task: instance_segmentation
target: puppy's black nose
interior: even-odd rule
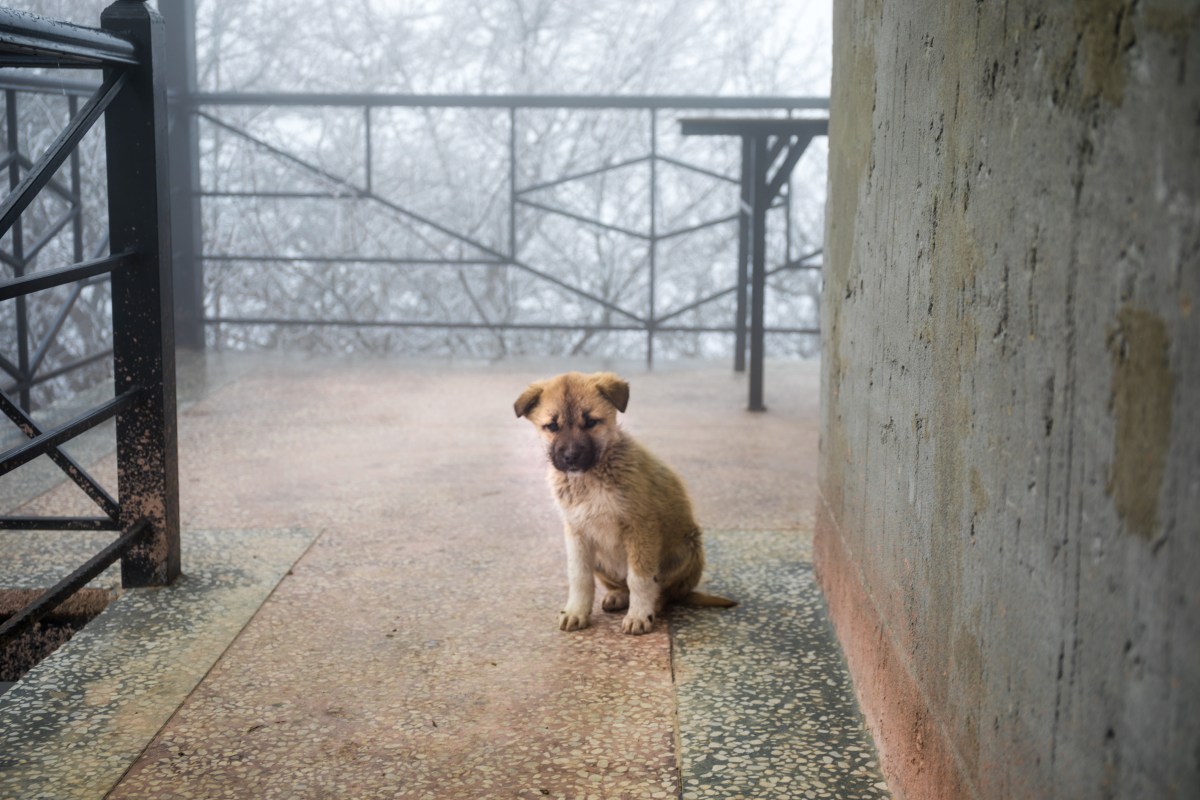
[[[555,449],[552,455],[552,459],[556,468],[562,471],[584,471],[593,466],[595,459],[594,447],[585,442],[572,442]]]

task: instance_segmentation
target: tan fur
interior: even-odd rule
[[[625,410],[629,396],[628,384],[611,372],[589,374],[569,373],[531,384],[513,404],[517,417],[527,417],[548,444],[549,482],[564,520],[568,560],[569,595],[558,622],[564,631],[588,627],[596,579],[607,589],[601,608],[611,612],[628,609],[621,627],[628,634],[647,633],[667,603],[730,607],[734,601],[693,591],[704,569],[703,539],[683,483],[675,472],[620,428],[616,413]]]

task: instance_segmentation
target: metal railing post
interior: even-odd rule
[[[72,151],[69,158],[70,172],[70,186],[72,209],[72,227],[73,259],[78,264],[84,260],[84,226],[82,196],[81,163],[78,147]],[[78,112],[78,97],[74,95],[68,95],[69,118],[75,118]]]
[[[749,137],[742,137],[741,177],[738,230],[737,277],[736,290],[734,365],[735,372],[744,372],[746,368],[746,329],[748,298],[748,267],[750,256],[749,246],[750,224],[752,217],[752,177],[754,169],[753,158],[753,146]]]
[[[657,323],[656,314],[656,295],[657,217],[657,110],[650,109],[650,145],[649,168],[650,172],[649,209],[649,238],[648,247],[649,283],[647,326],[647,337],[646,356],[647,368],[652,368],[654,359],[654,340]]]
[[[517,154],[517,108],[512,106],[509,110],[509,133],[508,146],[509,168],[509,208],[508,231],[509,235],[508,260],[511,264],[518,259],[516,210],[517,206],[517,166],[516,162]]]
[[[784,252],[783,263],[792,262],[792,241],[793,237],[792,224],[792,174],[789,170],[783,189],[785,222],[784,223]],[[794,118],[794,109],[788,109],[787,114],[788,119]]]
[[[164,69],[168,95],[167,115],[169,128],[170,196],[172,226],[171,236],[175,277],[176,334],[179,346],[200,351],[205,347],[204,314],[204,284],[203,261],[197,256],[201,250],[202,222],[199,195],[199,144],[198,121],[192,107],[192,98],[196,90],[195,37],[195,0],[171,0],[160,4],[164,17],[166,59],[159,69]]]
[[[764,134],[746,138],[754,140],[751,159],[754,163],[752,195],[753,220],[750,244],[751,258],[751,279],[749,393],[749,411],[766,411],[763,398],[766,264],[766,214],[771,200],[767,186],[767,171],[769,164],[763,163],[767,157],[767,138]]]
[[[105,112],[110,242],[112,253],[133,253],[131,266],[112,274],[114,377],[117,395],[139,388],[140,398],[117,416],[117,455],[121,529],[128,530],[143,518],[149,520],[149,531],[122,560],[122,578],[125,586],[165,585],[180,574],[180,563],[174,339],[165,83],[163,79],[164,23],[159,14],[136,0],[116,0],[101,14],[101,28],[134,43],[140,64],[129,70],[129,81]]]
[[[16,299],[17,366],[17,384],[20,407],[27,412],[31,410],[31,391],[29,351],[29,329],[28,308],[25,296]],[[6,94],[6,122],[7,146],[10,154],[9,171],[10,190],[15,189],[21,180],[19,153],[20,141],[16,91],[8,90]],[[11,231],[12,266],[15,278],[21,278],[25,273],[24,243],[22,221],[18,218],[13,225]]]
[[[371,106],[363,106],[364,137],[364,180],[365,192],[369,195],[373,190],[373,140]]]

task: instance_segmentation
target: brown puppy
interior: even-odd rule
[[[729,607],[737,602],[694,591],[705,565],[700,529],[694,520],[690,500],[680,478],[617,425],[617,412],[626,410],[630,386],[613,373],[582,374],[573,372],[531,384],[513,404],[517,417],[528,417],[548,444],[549,481],[565,523],[569,591],[566,605],[559,618],[560,629],[570,631],[589,626],[596,576],[608,591],[601,604],[606,612],[628,609],[621,626],[626,634],[647,634],[667,603]]]

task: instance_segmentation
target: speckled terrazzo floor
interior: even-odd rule
[[[700,609],[677,609],[671,616],[684,800],[719,798],[827,798],[831,800],[860,800],[889,797],[874,750],[859,721],[849,680],[812,573],[810,538],[790,532],[746,532],[708,532],[706,549],[713,566],[709,578],[744,603],[719,615]]]
[[[190,532],[188,573],[171,588],[129,590],[0,698],[0,797],[39,800],[103,797],[197,684],[314,536],[306,531]]]
[[[617,365],[634,387],[625,424],[685,475],[711,542],[709,587],[737,595],[744,603],[733,611],[681,610],[650,636],[623,637],[616,616],[595,612],[591,629],[569,635],[556,630],[555,617],[565,591],[560,525],[544,484],[542,454],[529,425],[513,418],[510,404],[526,383],[562,367],[280,361],[260,361],[191,404],[180,414],[181,503],[186,529],[311,530],[320,534],[171,719],[155,732],[108,798],[484,798],[885,797],[812,585],[806,548],[815,493],[817,364],[772,364],[768,370],[768,414],[746,413],[744,380],[723,366],[644,368]],[[36,499],[25,510],[68,512],[69,486]]]

